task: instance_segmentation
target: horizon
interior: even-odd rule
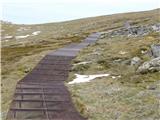
[[[76,2],[72,0],[65,1],[65,0],[54,1],[46,0],[39,0],[39,2],[28,0],[24,0],[23,2],[19,0],[6,0],[2,2],[2,15],[0,19],[4,21],[10,22],[16,24],[38,24],[62,22],[68,21],[85,18],[92,17],[108,15],[116,14],[121,13],[136,12],[147,11],[157,9],[160,7],[159,5],[160,5],[158,0],[140,0],[142,1],[134,0],[123,0],[123,2],[118,1],[114,0],[110,1],[96,0],[89,0],[87,1],[83,0]]]
[[[105,15],[91,16],[74,19],[72,19],[61,21],[54,21],[39,23],[15,23],[11,21],[3,20],[1,20],[1,21],[10,23],[20,25],[30,25],[43,24],[52,23],[56,23],[67,22],[77,20],[90,18],[95,17],[106,16],[118,14],[123,14],[128,13],[141,12],[150,11],[158,9],[160,9],[160,8],[156,8],[154,9],[146,10],[138,11],[124,12],[120,13],[116,13]]]

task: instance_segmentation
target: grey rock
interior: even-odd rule
[[[100,37],[100,39],[106,38],[105,37],[105,35],[103,33]]]
[[[131,66],[137,66],[141,64],[142,60],[138,57],[135,57],[131,59]]]
[[[151,50],[152,56],[156,58],[156,57],[160,57],[160,44],[153,44],[155,45],[151,45]]]
[[[158,24],[152,25],[152,30],[158,32],[160,32],[160,23],[156,23]]]
[[[24,71],[24,73],[29,73],[31,70],[31,68],[26,68]]]
[[[128,21],[124,23],[124,27],[127,29],[129,29],[131,26],[129,21]]]
[[[158,58],[155,58],[149,61],[145,62],[138,68],[137,72],[140,73],[145,73],[152,72],[156,72],[160,71],[160,57],[156,57]]]
[[[103,34],[101,37],[103,38],[107,36],[113,36],[111,37],[118,36],[126,36],[130,37],[143,36],[148,34],[149,33],[154,31],[155,32],[160,32],[160,23],[158,23],[150,25],[140,25],[136,26],[130,25],[130,21],[129,23],[128,21],[124,23],[124,26],[115,30],[110,31],[106,31],[102,32]]]

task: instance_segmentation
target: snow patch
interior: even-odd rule
[[[26,34],[28,35],[22,36],[16,36],[15,38],[17,39],[26,38],[30,36],[31,35]]]
[[[4,39],[12,39],[14,37],[12,36],[4,36]]]
[[[29,34],[22,36],[17,36],[14,38],[19,39],[26,38],[30,36],[33,36],[37,35],[42,31],[36,31],[34,32],[30,35]]]
[[[40,31],[36,31],[31,34],[33,35],[37,35],[42,32]]]
[[[82,62],[74,64],[72,65],[84,65],[92,62],[90,61],[85,61],[87,62]]]
[[[102,77],[106,77],[110,75],[111,74],[105,74],[91,75],[83,75],[75,74],[76,76],[76,78],[72,81],[67,84],[71,84],[80,83],[87,82],[91,82],[89,81],[96,79],[94,78]]]

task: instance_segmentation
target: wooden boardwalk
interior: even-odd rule
[[[70,94],[67,88],[64,84],[64,82],[68,77],[69,72],[71,68],[71,64],[70,63],[73,58],[75,58],[79,51],[90,44],[95,43],[95,42],[101,34],[97,33],[93,33],[84,40],[83,42],[79,43],[74,43],[67,46],[63,48],[61,48],[56,51],[50,53],[45,56],[30,73],[17,83],[16,89],[10,107],[7,117],[7,120],[86,120],[86,118],[83,118],[76,110],[72,102]]]

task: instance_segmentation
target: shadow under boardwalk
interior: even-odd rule
[[[95,43],[95,42],[98,38],[101,35],[98,33],[94,33],[87,37],[83,42],[79,43],[74,43],[67,46],[63,48],[61,48],[56,51],[50,53],[43,58],[32,71],[21,80],[17,83],[16,89],[13,98],[7,117],[7,120],[86,120],[86,118],[82,117],[76,110],[72,102],[69,91],[68,91],[66,85],[65,87],[64,82],[68,77],[69,72],[71,68],[71,67],[70,63],[73,58],[75,58],[79,51],[90,44]]]

